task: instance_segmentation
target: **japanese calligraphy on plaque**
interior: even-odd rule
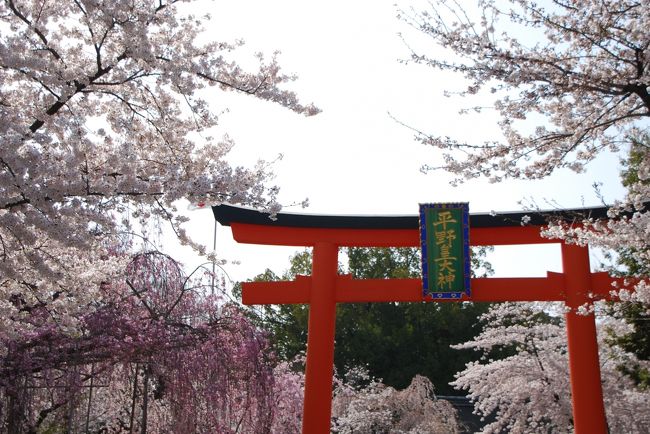
[[[420,204],[420,237],[422,253],[423,298],[430,299],[452,298],[459,299],[464,294],[470,297],[470,268],[469,245],[469,203],[435,203],[433,204]]]

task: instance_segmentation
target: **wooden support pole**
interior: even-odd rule
[[[338,246],[330,243],[315,243],[313,250],[312,285],[310,293],[310,299],[305,379],[305,389],[302,434],[330,434],[330,428],[333,376],[336,305],[335,293],[338,263]]]
[[[588,248],[574,245],[562,244],[562,262],[565,279],[566,303],[570,310],[566,315],[566,323],[568,339],[569,367],[571,386],[574,426],[574,434],[606,434],[608,430],[603,401],[595,317],[593,313],[586,315],[577,312],[577,308],[586,304],[589,308],[592,303],[588,295],[591,291],[590,285],[591,281]]]

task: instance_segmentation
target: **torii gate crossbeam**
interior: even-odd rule
[[[472,296],[454,300],[423,300],[421,279],[380,279],[359,280],[337,273],[339,247],[419,247],[418,216],[333,216],[278,214],[276,221],[254,210],[222,205],[213,208],[216,219],[223,225],[231,226],[234,240],[243,243],[313,247],[312,276],[299,276],[291,282],[254,282],[242,284],[244,304],[309,303],[309,317],[302,434],[327,434],[330,430],[336,304],[345,302],[500,301],[563,301],[570,308],[566,317],[574,426],[576,434],[606,434],[607,426],[603,402],[594,313],[583,315],[576,312],[578,306],[589,305],[595,300],[610,299],[613,282],[623,283],[621,279],[613,279],[605,273],[590,273],[588,248],[561,243],[563,273],[549,273],[544,278],[472,278]],[[470,241],[473,246],[554,243],[561,242],[540,237],[540,228],[552,217],[564,219],[606,218],[606,207],[529,214],[529,225],[521,226],[523,212],[494,215],[476,214],[470,215]]]

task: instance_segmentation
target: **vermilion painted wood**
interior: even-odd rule
[[[335,285],[338,263],[338,248],[331,244],[317,243],[314,247],[313,256],[312,279],[308,325],[308,332],[302,433],[307,434],[330,434],[330,429],[334,357],[335,324],[336,314]]]
[[[312,284],[312,278],[309,276],[297,276],[294,281],[256,282],[242,282],[242,303],[246,305],[290,304],[305,304],[309,303]]]
[[[231,226],[234,239],[241,243],[293,246],[312,246],[318,242],[334,244],[341,247],[416,247],[420,246],[419,231],[415,229],[336,229],[266,226],[232,222]],[[492,245],[538,244],[555,243],[559,241],[540,237],[540,226],[514,226],[512,227],[480,228],[470,228],[470,243],[475,246]]]
[[[588,248],[574,245],[562,244],[562,260],[566,289],[566,303],[570,310],[566,315],[566,322],[568,341],[569,367],[571,384],[572,402],[575,434],[606,434],[608,430],[603,401],[595,316],[593,313],[586,315],[577,313],[578,306],[592,306],[588,295],[592,290],[590,286],[593,280],[590,269]]]
[[[553,273],[549,278],[482,278],[472,279],[472,297],[458,300],[429,300],[432,301],[462,301],[491,302],[519,300],[517,301],[564,301],[562,274]],[[367,279],[361,280],[353,279],[349,276],[337,276],[335,284],[335,297],[337,303],[356,302],[423,302],[421,279]],[[242,283],[243,303],[248,305],[259,304],[310,304],[312,278],[300,275],[295,281],[283,282],[256,282]]]
[[[337,276],[337,252],[339,247],[419,247],[419,231],[409,229],[335,229],[269,226],[237,223],[231,225],[235,240],[244,243],[314,247],[312,277],[299,276],[293,282],[259,282],[243,284],[243,303],[248,304],[304,303],[310,304],[303,421],[303,434],[327,434],[330,427],[336,302],[353,302],[422,301],[421,279],[354,280],[349,276]],[[594,315],[577,315],[575,308],[596,299],[611,299],[612,282],[622,283],[622,279],[613,279],[605,273],[589,273],[588,248],[562,245],[563,273],[550,273],[544,278],[492,278],[472,279],[472,292],[471,301],[563,301],[573,310],[566,315],[575,434],[605,434],[607,429],[603,405]],[[555,243],[559,241],[541,238],[539,226],[514,227],[470,228],[470,244],[475,245],[503,245]]]
[[[471,280],[472,290],[471,298],[464,297],[459,301],[491,302],[510,301],[566,301],[566,293],[563,273],[548,273],[547,278],[476,278]],[[335,284],[336,302],[422,302],[422,283],[420,279],[352,279],[350,275],[337,275]],[[266,304],[308,304],[310,300],[311,276],[297,276],[294,281],[258,282],[242,283],[242,300],[245,305]],[[606,273],[592,273],[590,279],[591,291],[587,296],[593,300],[604,300],[613,301],[618,299],[610,294],[613,288],[612,284],[616,282],[619,287],[624,287],[626,283],[623,279],[612,278]],[[458,300],[434,300],[441,302]]]
[[[563,300],[563,292],[562,275],[557,273],[549,273],[549,277],[543,278],[476,278],[471,280],[472,297],[464,297],[459,300],[450,299],[444,300],[430,299],[426,301],[445,302],[463,301],[486,302],[493,302],[517,300],[522,301],[558,301]],[[422,281],[418,279],[379,279],[357,280],[347,276],[341,276],[337,281],[337,302],[388,302],[392,301],[405,302],[422,302]]]

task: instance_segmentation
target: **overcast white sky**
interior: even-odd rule
[[[618,158],[607,155],[592,164],[587,174],[578,175],[563,171],[544,181],[491,184],[479,180],[456,188],[447,185],[451,176],[437,172],[423,174],[418,170],[423,163],[435,165],[439,153],[413,140],[412,132],[392,120],[389,113],[410,125],[433,133],[476,141],[498,136],[495,117],[488,112],[472,116],[458,115],[458,109],[479,104],[474,100],[450,99],[443,96],[444,90],[461,90],[463,83],[460,77],[435,71],[422,66],[401,64],[397,60],[407,58],[410,53],[398,35],[402,31],[413,44],[422,44],[424,40],[396,18],[397,11],[393,1],[371,0],[308,2],[293,0],[235,0],[210,3],[212,18],[208,36],[217,40],[245,39],[251,51],[281,52],[279,59],[287,72],[295,73],[300,77],[290,87],[298,92],[304,102],[313,102],[323,110],[322,114],[307,118],[243,95],[215,94],[214,110],[230,109],[221,118],[221,133],[228,133],[237,143],[230,159],[237,164],[252,165],[260,158],[273,161],[280,153],[285,157],[273,166],[283,203],[299,202],[308,196],[311,206],[305,210],[288,207],[285,211],[332,214],[416,214],[420,202],[468,201],[472,212],[508,211],[521,210],[520,200],[532,198],[543,208],[549,208],[545,201],[553,201],[563,208],[600,205],[592,187],[593,182],[601,182],[606,200],[610,202],[624,194],[618,179]],[[241,265],[226,265],[227,272],[236,280],[249,278],[268,267],[280,273],[287,265],[292,249],[235,245],[228,228],[218,227],[217,253],[223,258],[241,261]],[[504,248],[493,260],[500,275],[540,275],[545,269],[560,271],[557,257],[547,266],[530,264],[538,261],[521,261],[522,252]],[[211,246],[213,223],[211,211],[193,211],[188,229],[199,241]],[[197,262],[185,253],[181,259],[189,264]]]

